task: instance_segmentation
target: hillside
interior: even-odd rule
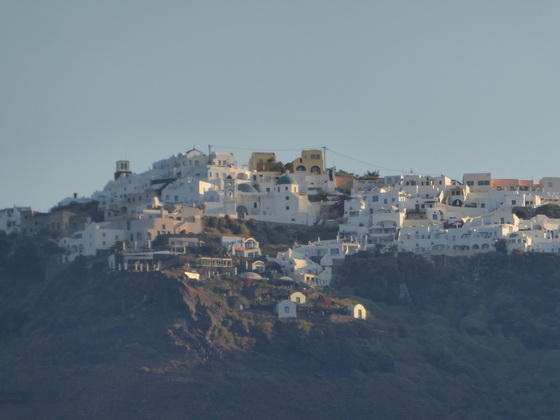
[[[560,385],[560,364],[558,311],[560,258],[553,255],[505,255],[496,253],[465,259],[445,259],[430,261],[413,255],[383,256],[360,254],[347,258],[339,271],[337,288],[328,293],[342,303],[361,300],[370,312],[366,322],[337,315],[311,316],[293,321],[277,321],[266,306],[253,305],[249,314],[238,311],[236,297],[223,297],[224,291],[237,287],[231,280],[218,280],[210,286],[181,281],[172,271],[147,273],[107,272],[104,260],[82,259],[62,268],[49,262],[56,249],[48,241],[42,244],[15,237],[1,237],[0,246],[0,371],[5,379],[0,385],[0,410],[5,418],[298,418],[326,416],[333,418],[552,418],[558,410],[556,391]]]

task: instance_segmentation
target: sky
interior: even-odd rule
[[[464,173],[489,172],[496,178],[540,179],[545,176],[560,176],[558,158],[560,131],[560,7],[559,1],[473,0],[469,1],[287,0],[277,1],[71,0],[0,0],[0,209],[17,205],[45,211],[73,193],[88,197],[112,179],[116,160],[129,159],[133,173],[148,170],[153,162],[193,148],[235,153],[239,164],[247,164],[251,151],[274,151],[282,162],[294,160],[302,149],[327,147],[327,165],[360,174],[373,169],[386,176],[408,172],[449,176],[460,181]]]

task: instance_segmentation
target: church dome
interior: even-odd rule
[[[297,184],[297,183],[293,178],[286,174],[285,174],[278,178],[277,182],[276,180],[276,185],[282,185]]]

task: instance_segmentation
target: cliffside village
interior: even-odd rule
[[[17,207],[0,210],[0,230],[33,235],[45,230],[58,233],[60,247],[65,250],[64,261],[70,262],[80,255],[90,256],[113,249],[119,243],[126,248],[109,256],[109,265],[115,269],[152,269],[157,266],[158,253],[180,254],[188,252],[189,247],[199,246],[197,235],[203,231],[202,216],[228,217],[281,224],[338,226],[338,238],[295,245],[274,257],[262,258],[259,243],[254,238],[223,236],[220,241],[231,257],[243,258],[248,273],[264,272],[265,261],[276,263],[286,277],[313,286],[328,286],[331,282],[333,261],[360,251],[394,252],[403,251],[425,254],[469,255],[473,253],[493,251],[500,239],[509,252],[516,250],[531,252],[560,252],[560,219],[551,219],[542,214],[530,218],[531,210],[547,204],[558,204],[560,197],[560,177],[546,177],[539,181],[493,178],[490,173],[469,173],[460,182],[445,176],[430,176],[414,174],[379,176],[375,173],[358,176],[326,167],[323,150],[304,150],[291,163],[278,162],[274,153],[252,153],[248,165],[238,166],[233,153],[202,152],[194,148],[154,163],[151,169],[142,173],[132,173],[129,161],[117,161],[114,177],[103,189],[86,198],[75,195],[62,201],[48,213],[39,213],[27,207]],[[207,258],[200,261],[200,270],[185,275],[201,276],[206,268],[227,269],[232,266],[231,259]],[[95,205],[102,218],[96,221],[72,211],[69,205],[73,203]],[[151,244],[159,237],[167,238],[167,251],[154,251]]]

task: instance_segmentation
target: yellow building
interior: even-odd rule
[[[275,153],[271,152],[253,152],[249,161],[249,170],[258,172],[271,170],[269,168],[276,165],[276,158]]]
[[[303,150],[301,156],[301,157],[293,161],[290,165],[294,173],[298,173],[305,172],[309,174],[319,175],[324,174],[324,166],[323,155],[321,150]]]

